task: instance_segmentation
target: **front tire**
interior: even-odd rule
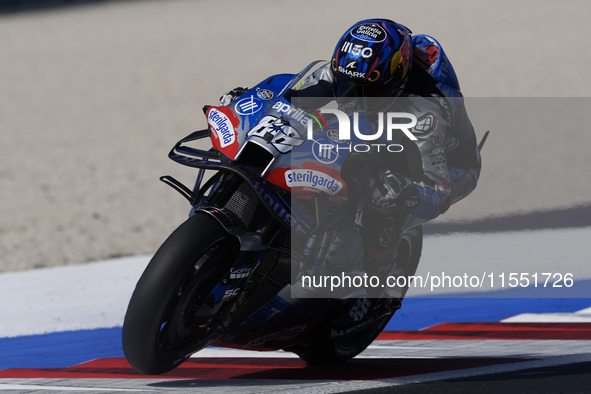
[[[129,363],[138,371],[144,374],[160,374],[173,369],[179,365],[194,352],[206,346],[215,338],[216,330],[209,322],[215,313],[214,302],[211,292],[217,283],[221,281],[239,253],[239,246],[236,238],[228,234],[214,218],[204,214],[198,214],[191,217],[177,228],[162,245],[152,259],[138,282],[131,298],[123,324],[122,341],[124,353]]]

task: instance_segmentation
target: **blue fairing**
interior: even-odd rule
[[[255,86],[248,92],[245,94],[251,94],[251,91],[254,92],[257,97],[263,100],[271,99],[277,96],[290,81],[294,78],[295,74],[278,74],[270,77],[261,82]],[[261,90],[268,90],[273,92],[273,97],[265,96],[265,92],[261,93]]]

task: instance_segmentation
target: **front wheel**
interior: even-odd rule
[[[138,371],[145,374],[160,374],[175,368],[194,352],[208,345],[216,336],[217,328],[210,324],[212,318],[216,313],[212,290],[225,276],[228,268],[235,260],[239,252],[239,246],[236,238],[228,234],[215,219],[205,214],[196,214],[180,225],[168,238],[153,257],[137,284],[130,301],[123,325],[122,339],[123,349],[128,362]]]

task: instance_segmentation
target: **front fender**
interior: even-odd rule
[[[230,210],[213,207],[201,207],[192,211],[192,215],[198,212],[204,213],[212,217],[230,234],[238,238],[241,251],[246,252],[259,251],[263,251],[269,248],[268,241],[259,233],[248,232],[237,215]]]

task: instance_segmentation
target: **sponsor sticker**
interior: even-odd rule
[[[288,187],[299,187],[308,188],[324,192],[330,195],[334,195],[340,192],[343,188],[343,183],[339,181],[327,174],[316,170],[306,169],[292,169],[285,172],[285,180]]]
[[[326,133],[327,137],[332,141],[338,143],[350,143],[350,141],[348,140],[343,140],[339,139],[339,130],[337,129],[328,129]]]
[[[237,101],[235,105],[236,112],[242,115],[251,115],[257,112],[262,109],[263,105],[262,100],[254,96],[250,96]]]
[[[312,151],[313,155],[316,160],[321,163],[326,164],[331,164],[337,161],[339,157],[338,151],[336,145],[329,143],[324,139],[313,140]]]
[[[300,109],[290,106],[292,105],[279,101],[273,105],[272,109],[274,109],[281,114],[285,114],[290,116],[294,120],[305,126],[310,122],[310,119],[306,116],[306,112]]]
[[[342,52],[350,54],[356,57],[358,57],[360,54],[362,58],[370,58],[373,53],[373,49],[370,47],[365,47],[362,45],[349,42],[345,42],[341,49]]]
[[[274,95],[273,91],[266,89],[258,89],[257,92],[257,97],[263,100],[269,100],[273,98],[274,96]]]
[[[236,139],[233,125],[230,119],[222,112],[216,109],[211,109],[208,114],[208,123],[211,127],[217,136],[221,147],[223,148],[228,146],[234,143]]]
[[[354,71],[349,70],[348,68],[358,67],[356,62],[352,62],[352,63],[347,64],[347,67],[338,66],[338,71],[340,74],[344,74],[352,78],[354,78],[365,79],[366,73],[362,72]]]
[[[431,113],[427,113],[422,115],[417,119],[417,123],[414,128],[414,132],[417,134],[425,134],[433,132],[437,130],[439,122],[439,118]]]
[[[351,30],[351,34],[354,38],[365,41],[370,42],[380,42],[384,41],[386,37],[386,33],[382,27],[375,23],[366,23],[358,26]]]
[[[245,267],[241,267],[243,268],[231,268],[230,271],[230,279],[242,279],[248,277],[251,273],[251,268]]]

